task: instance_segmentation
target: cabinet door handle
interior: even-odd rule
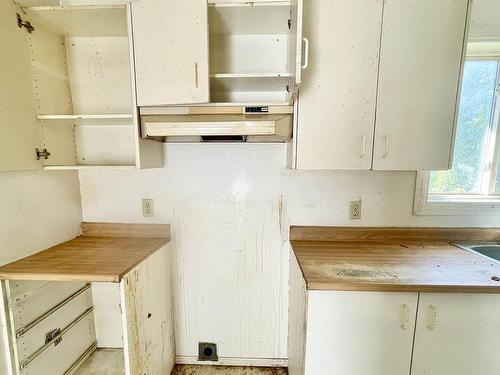
[[[194,63],[194,83],[196,88],[199,88],[198,77],[198,63]]]
[[[401,329],[406,330],[408,327],[410,318],[409,314],[410,314],[409,306],[407,304],[403,304],[401,307]]]
[[[361,149],[360,158],[364,158],[366,154],[366,134],[362,134],[362,145]]]
[[[436,323],[437,314],[437,310],[436,306],[432,305],[429,305],[429,314],[427,328],[428,330],[432,331],[435,329]]]
[[[384,140],[384,152],[382,156],[384,158],[386,158],[388,156],[389,152],[389,136],[387,135],[385,135],[383,136]]]
[[[309,64],[309,41],[307,38],[303,37],[304,47],[304,63],[302,66],[302,70],[308,69],[307,68]]]

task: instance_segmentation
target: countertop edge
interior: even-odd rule
[[[169,238],[164,238],[156,247],[151,249],[151,251],[146,254],[139,260],[134,264],[126,270],[117,276],[117,280],[115,282],[120,283],[124,276],[143,262],[149,257],[157,251],[162,248],[171,241],[170,240]]]
[[[349,291],[372,292],[405,292],[428,293],[477,293],[500,294],[500,284],[487,286],[483,285],[425,285],[415,284],[411,285],[397,284],[365,283],[352,283],[346,282],[332,283],[310,282],[306,282],[308,292],[313,291],[323,292],[332,291]]]

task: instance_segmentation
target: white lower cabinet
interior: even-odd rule
[[[409,373],[418,293],[347,292],[325,291],[310,291],[308,297],[307,331],[305,361],[305,375],[312,375],[368,375],[401,375]]]
[[[489,375],[498,375],[500,371],[500,357],[497,344],[500,336],[500,294],[456,293],[378,292],[348,291],[326,291],[308,290],[296,259],[292,256],[290,267],[290,303],[288,352],[289,353],[289,375]]]
[[[172,298],[170,283],[170,253],[168,244],[158,250],[124,275],[120,282],[62,281],[47,279],[30,281],[22,280],[0,280],[0,346],[5,351],[6,363],[0,363],[0,373],[4,375],[1,369],[6,368],[6,375],[94,375],[99,374],[114,375],[169,374],[174,366],[175,354]]]
[[[470,375],[474,374],[489,375],[500,374],[500,357],[498,345],[500,334],[500,296],[495,294],[446,294],[422,293],[420,297],[414,347],[413,361],[411,375]]]

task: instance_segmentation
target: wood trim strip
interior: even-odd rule
[[[81,222],[81,236],[104,237],[117,237],[140,238],[157,238],[170,239],[170,224],[140,224],[118,223],[90,222]]]
[[[419,284],[399,284],[369,283],[329,282],[313,281],[307,283],[307,290],[324,291],[356,291],[379,292],[408,292],[431,293],[473,293],[496,294],[500,294],[500,287],[495,285],[441,285],[437,284],[433,285]]]
[[[428,242],[435,241],[440,242],[463,241],[500,241],[500,228],[446,228],[424,227],[417,228],[401,227],[332,227],[310,226],[292,226],[290,230],[290,240],[325,241],[346,241],[367,242],[371,241],[398,242],[405,241],[414,242],[423,241]]]

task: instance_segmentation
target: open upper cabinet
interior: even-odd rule
[[[162,147],[160,142],[140,138],[138,114],[135,98],[135,83],[133,79],[133,55],[130,30],[130,6],[41,6],[20,8],[11,1],[0,2],[0,32],[6,45],[4,54],[0,63],[0,113],[2,119],[0,125],[0,171],[30,169],[77,169],[98,167],[127,168],[161,167],[163,162]]]
[[[195,104],[224,106],[233,105],[289,105],[293,103],[301,79],[302,57],[302,0],[285,1],[281,0],[268,1],[200,0],[142,0],[132,4],[132,12],[137,88],[137,99],[139,107]],[[307,65],[307,52],[303,58]]]

